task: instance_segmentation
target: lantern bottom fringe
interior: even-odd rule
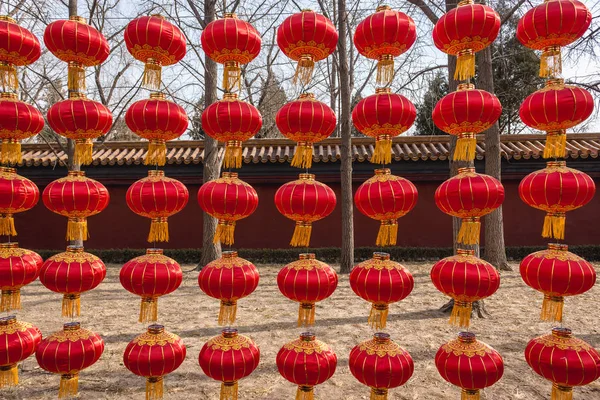
[[[147,153],[143,163],[146,165],[151,165],[164,166],[166,162],[166,143],[163,141],[153,141],[155,140],[149,142]]]
[[[573,398],[573,388],[571,387],[562,386],[555,384],[553,384],[551,396],[551,400],[572,400]]]
[[[461,400],[480,400],[480,392],[479,390],[475,390],[463,389],[462,392],[461,396]]]
[[[0,309],[2,312],[14,310],[21,310],[21,298],[19,289],[11,289],[9,290],[2,290],[1,294]]]
[[[0,388],[3,388],[7,386],[15,386],[19,383],[18,376],[18,371],[17,364],[13,364],[0,367]]]
[[[564,214],[557,214],[549,213],[545,216],[542,235],[545,238],[564,239],[566,218]]]
[[[567,138],[566,132],[563,130],[557,133],[547,134],[546,141],[543,154],[543,158],[565,158]]]
[[[16,236],[17,234],[14,223],[14,219],[12,215],[8,214],[6,214],[0,217],[0,235],[11,236]]]
[[[160,87],[162,76],[162,66],[156,63],[152,62],[150,63],[146,63],[143,75],[143,79],[142,84],[145,87],[149,89],[158,90]]]
[[[453,157],[453,161],[471,161],[475,159],[476,149],[476,139],[473,134],[465,137],[458,137]]]
[[[313,147],[312,143],[308,144],[301,144],[299,142],[295,149],[295,152],[291,162],[291,167],[304,168],[312,168],[313,152]]]
[[[562,322],[562,318],[564,305],[564,297],[556,296],[552,296],[546,295],[543,301],[541,310],[540,319],[544,321],[551,321]]]
[[[150,322],[154,322],[158,320],[158,299],[150,297],[151,298],[142,298],[139,317],[139,322],[143,323]]]
[[[552,47],[542,52],[540,59],[540,67],[539,76],[544,78],[561,76],[562,72],[562,57],[560,47]]]
[[[371,388],[370,400],[387,400],[388,398],[388,389],[382,388]]]
[[[379,229],[378,234],[376,241],[376,246],[392,246],[396,245],[397,241],[398,230],[398,226],[396,221],[382,221]]]
[[[221,301],[220,309],[218,319],[218,325],[222,326],[227,325],[231,325],[235,322],[237,313],[237,301]]]
[[[67,241],[86,240],[89,238],[89,234],[87,226],[87,220],[84,218],[71,218],[68,220],[66,238]]]
[[[158,400],[163,399],[164,392],[163,377],[148,377],[146,383],[146,400]]]
[[[74,62],[70,62],[68,66],[68,90],[73,91],[82,91],[86,89],[86,82],[85,69],[82,64]]]
[[[309,54],[308,56],[303,56],[299,59],[293,80],[293,84],[297,84],[299,80],[301,84],[308,85],[312,78],[313,73],[315,64],[312,58]]]
[[[225,64],[222,84],[225,89],[225,91],[230,92],[236,89],[241,91],[241,70],[237,62],[229,63],[229,62]]]
[[[305,326],[314,325],[315,321],[316,305],[313,303],[301,303],[299,307],[298,320],[298,326]]]
[[[465,80],[471,78],[475,76],[475,54],[472,52],[466,52],[466,53],[458,55],[456,64],[456,68],[454,76],[454,80]]]
[[[157,219],[152,219],[151,223],[150,230],[147,240],[149,242],[169,242],[169,236],[168,223],[166,218],[155,218]]]
[[[78,392],[78,374],[65,374],[61,376],[58,398],[60,399],[67,398],[75,397]]]
[[[219,243],[228,245],[232,245],[234,242],[235,222],[223,222],[219,221],[213,240],[213,243]]]
[[[242,147],[238,145],[231,145],[227,144],[225,148],[223,163],[223,168],[234,168],[238,169],[242,167],[243,156],[242,153]]]
[[[6,140],[2,142],[1,151],[1,163],[6,164],[17,164],[22,162],[21,142],[16,141],[12,141]]]
[[[462,327],[469,327],[472,311],[472,302],[461,302],[455,300],[454,304],[449,321],[450,324],[455,326]]]
[[[312,230],[312,224],[296,224],[296,226],[291,240],[290,245],[294,247],[309,247],[310,241]]]
[[[382,85],[386,85],[390,84],[393,80],[394,76],[394,59],[393,58],[389,59],[380,59],[377,64],[376,83]]]
[[[377,139],[373,155],[371,159],[371,163],[378,164],[387,164],[391,163],[392,142],[391,138],[387,139]]]
[[[311,386],[299,386],[296,393],[296,397],[295,400],[314,400],[314,394],[313,387]]]
[[[368,323],[371,328],[376,329],[383,329],[386,327],[389,310],[389,306],[386,304],[373,304],[369,314]]]
[[[77,141],[75,145],[74,158],[74,163],[80,165],[88,165],[92,163],[93,159],[92,154],[93,156],[93,144],[91,139],[87,139],[83,141]]]
[[[0,62],[0,84],[5,88],[9,88],[14,90],[18,90],[18,78],[17,71],[15,66],[4,62]]]
[[[238,400],[238,385],[237,381],[233,381],[235,382],[222,382],[221,387],[220,396],[220,400]]]
[[[62,317],[69,317],[80,316],[81,309],[80,296],[79,294],[64,294],[62,302]]]
[[[479,243],[480,231],[481,225],[479,220],[463,219],[459,231],[457,241],[462,244],[471,245]]]

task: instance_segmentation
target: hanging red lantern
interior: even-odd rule
[[[291,59],[298,62],[294,79],[295,84],[298,80],[305,85],[309,84],[312,77],[315,63],[325,59],[334,52],[337,46],[338,38],[338,33],[332,22],[326,17],[311,10],[303,10],[299,13],[293,14],[284,20],[277,30],[277,43],[282,52]]]
[[[251,262],[239,257],[237,251],[224,251],[221,258],[211,262],[202,268],[198,277],[198,283],[201,290],[210,297],[220,300],[220,309],[218,320],[218,325],[229,325],[235,323],[237,312],[237,301],[251,294],[257,288],[259,281],[259,273],[257,268]]]
[[[31,105],[24,102],[20,101],[15,93],[0,93],[0,139],[2,143],[1,149],[0,162],[4,164],[16,164],[22,162],[21,145],[20,141],[36,135],[44,128],[44,120],[41,112]],[[0,61],[0,80],[2,74]]]
[[[416,118],[416,109],[412,102],[402,95],[391,93],[391,88],[377,88],[375,94],[362,99],[358,103],[353,110],[352,115],[353,123],[357,130],[365,135],[376,138],[376,146],[370,162],[377,164],[387,164],[391,163],[392,143],[392,138],[400,135],[409,129],[413,124]]]
[[[175,260],[164,255],[162,249],[147,249],[146,254],[135,258],[124,264],[120,271],[120,281],[122,286],[130,292],[141,297],[141,305],[140,309],[139,322],[154,322],[158,320],[158,297],[171,293],[177,289],[181,284],[183,279],[181,267]]]
[[[150,242],[168,242],[169,238],[168,223],[167,218],[181,211],[187,204],[189,197],[189,193],[185,185],[175,179],[169,178],[164,175],[164,171],[158,170],[150,170],[147,177],[141,179],[132,184],[127,191],[126,196],[126,201],[129,208],[135,213],[141,216],[151,219],[150,231],[147,240]]]
[[[236,88],[241,89],[241,73],[240,64],[247,64],[259,55],[261,48],[261,37],[257,30],[249,23],[238,19],[236,13],[225,13],[224,18],[215,20],[206,25],[201,35],[201,45],[206,54],[214,61],[224,65],[223,87],[226,92],[231,91]]]
[[[497,351],[488,345],[476,339],[475,334],[470,332],[460,332],[457,338],[441,346],[435,357],[436,368],[444,380],[462,389],[461,400],[480,400],[480,390],[495,384],[502,378],[504,371],[504,364],[503,359]]]
[[[336,205],[336,197],[334,191],[328,186],[315,180],[315,175],[306,173],[299,174],[299,179],[285,184],[280,187],[275,194],[275,204],[279,212],[286,217],[296,222],[296,226],[291,240],[290,245],[296,247],[309,247],[312,230],[312,223],[328,216],[334,209]]]
[[[561,48],[570,44],[582,37],[591,24],[592,15],[585,5],[577,0],[549,0],[531,9],[519,20],[516,31],[516,38],[525,46],[534,50],[541,50],[540,77],[556,77],[562,73],[562,65]]]
[[[2,15],[0,18],[0,84],[5,90],[9,88],[14,90],[18,90],[18,77],[16,67],[29,65],[38,60],[41,55],[41,47],[38,38],[30,31],[18,25],[14,19],[8,16]]]
[[[450,93],[438,101],[432,113],[432,120],[439,129],[449,134],[457,136],[457,141],[455,151],[453,155],[453,161],[471,161],[475,159],[476,151],[476,134],[486,131],[498,121],[502,111],[501,103],[495,95],[486,91],[477,89],[471,84],[460,84],[455,92]]]
[[[457,238],[458,243],[470,245],[480,243],[480,218],[494,211],[503,203],[505,195],[503,186],[498,180],[488,175],[475,173],[475,167],[458,168],[458,174],[442,183],[435,192],[435,201],[438,208],[446,214],[463,219]]]
[[[370,218],[381,221],[381,225],[379,231],[376,242],[376,246],[385,246],[396,245],[398,228],[397,219],[404,216],[414,208],[418,199],[418,193],[416,187],[408,180],[391,174],[389,169],[375,169],[375,175],[360,185],[355,193],[354,200],[357,209],[363,214]]]
[[[491,45],[499,33],[501,22],[499,14],[490,7],[482,4],[474,4],[474,0],[463,0],[458,3],[457,7],[444,14],[435,24],[432,34],[435,46],[444,53],[457,57],[456,68],[454,76],[454,80],[465,80],[475,76],[475,53],[484,49]]]
[[[354,44],[360,54],[370,59],[377,60],[377,84],[391,84],[394,76],[394,58],[399,56],[409,50],[416,40],[416,26],[412,18],[400,11],[392,10],[390,6],[384,5],[377,7],[376,12],[370,15],[358,24],[353,38]]]
[[[0,235],[14,236],[18,235],[15,229],[13,214],[26,211],[32,208],[36,205],[39,199],[39,191],[36,185],[28,179],[16,174],[15,168],[0,167]]]
[[[412,377],[414,370],[414,363],[410,354],[403,349],[396,343],[390,339],[390,335],[386,333],[377,332],[372,339],[363,342],[353,348],[350,353],[349,358],[349,367],[352,374],[359,382],[371,388],[371,393],[370,400],[388,400],[388,389],[395,388],[403,385]]]
[[[389,253],[375,252],[372,258],[360,263],[353,268],[350,274],[350,286],[356,295],[373,304],[372,305],[368,320],[369,325],[375,329],[384,329],[386,325],[389,308],[389,304],[401,301],[411,293],[414,287],[414,279],[412,275],[405,267],[398,263],[390,260]]]
[[[296,400],[313,400],[314,396],[314,386],[318,385],[328,380],[335,372],[337,364],[337,356],[327,344],[321,341],[316,339],[315,334],[311,332],[303,332],[299,338],[284,345],[279,351],[276,358],[276,362],[279,372],[285,379],[298,386]]]
[[[203,131],[211,137],[226,144],[225,153],[223,159],[223,168],[241,168],[243,159],[242,154],[242,142],[252,138],[255,134],[259,132],[262,126],[262,117],[258,109],[251,104],[247,102],[239,100],[237,94],[229,93],[225,93],[222,100],[213,103],[204,110],[201,116],[201,122]]]
[[[186,348],[180,337],[165,330],[163,325],[152,324],[148,327],[147,331],[133,339],[127,346],[124,352],[123,358],[123,362],[126,368],[136,375],[141,376],[146,378],[146,400],[158,400],[163,398],[164,387],[163,382],[163,377],[176,370],[182,363],[186,356]]]
[[[124,34],[124,39],[128,50],[133,57],[146,64],[143,77],[143,85],[150,89],[159,89],[161,82],[161,75],[162,67],[172,65],[177,63],[186,55],[186,41],[185,37],[179,28],[166,20],[162,15],[153,15],[149,16],[145,16],[132,20],[125,29]]]
[[[496,292],[500,284],[500,276],[497,270],[489,263],[475,256],[473,250],[458,249],[456,255],[442,259],[435,264],[429,274],[436,289],[455,300],[450,319],[450,324],[462,327],[469,327],[472,310],[472,303],[490,296]]]
[[[581,207],[589,203],[595,193],[595,184],[590,176],[580,171],[566,167],[566,161],[552,161],[547,163],[547,167],[527,175],[521,182],[519,186],[519,195],[524,202],[531,207],[545,211],[546,215],[544,221],[542,236],[546,238],[564,239],[566,217],[565,213]]]
[[[202,185],[198,192],[198,202],[203,211],[215,218],[219,220],[216,232],[214,238],[215,243],[221,242],[223,244],[230,245],[234,243],[234,233],[236,221],[247,217],[255,211],[258,205],[258,196],[254,188],[245,182],[239,179],[237,173],[229,172],[223,172],[221,178],[210,181]]]
[[[549,79],[546,83],[546,87],[535,92],[528,96],[521,105],[519,112],[521,120],[529,127],[547,132],[547,136],[543,156],[545,158],[564,158],[566,151],[566,130],[583,122],[592,114],[594,106],[594,100],[588,91],[580,87],[565,85],[563,79]],[[560,0],[551,0],[555,2]]]
[[[295,152],[291,164],[293,167],[304,168],[311,168],[313,155],[313,144],[321,141],[327,138],[334,132],[336,125],[336,116],[334,112],[328,105],[315,99],[314,95],[310,93],[302,93],[298,99],[287,103],[279,109],[276,115],[276,124],[282,135],[292,140],[297,142]]]
[[[545,321],[555,321],[562,322],[564,297],[578,295],[586,292],[594,286],[596,281],[596,273],[593,266],[582,258],[568,251],[568,246],[560,244],[548,244],[548,249],[532,253],[524,258],[520,265],[520,273],[525,283],[534,289],[543,293],[544,297],[540,318]]]
[[[108,205],[110,198],[109,193],[105,186],[97,181],[86,177],[84,171],[69,171],[67,177],[61,178],[50,183],[44,190],[42,196],[44,205],[51,211],[68,218],[66,240],[87,240],[89,236],[87,225],[87,218],[97,214],[104,210]]]
[[[166,141],[175,139],[181,136],[188,129],[188,117],[184,108],[171,101],[166,100],[164,93],[151,93],[149,99],[141,100],[134,103],[128,108],[125,117],[125,121],[130,130],[139,136],[149,141],[148,149],[144,162],[145,165],[153,165],[164,166],[166,162]]]
[[[0,318],[0,388],[7,386],[14,386],[18,384],[18,368],[17,364],[35,353],[36,348],[42,339],[42,333],[38,328],[29,323],[21,321],[17,321],[16,317],[14,315]]]
[[[108,42],[101,32],[86,23],[86,19],[78,16],[72,16],[67,20],[60,20],[52,22],[46,27],[43,38],[45,44],[49,51],[56,57],[62,61],[68,63],[68,90],[79,91],[86,89],[85,74],[85,67],[90,67],[98,65],[104,62],[108,57],[110,50]]]
[[[325,299],[332,295],[336,288],[338,283],[338,278],[334,269],[328,265],[316,259],[314,253],[304,253],[299,255],[298,260],[288,264],[281,269],[277,276],[277,284],[280,291],[284,296],[294,301],[299,302],[298,326],[309,325],[314,325],[315,319],[315,303]]]
[[[38,277],[43,261],[40,255],[30,250],[20,248],[16,242],[0,244],[0,284],[1,294],[0,311],[8,311],[21,309],[21,304],[20,289],[24,286],[36,280]]]
[[[81,165],[88,165],[92,163],[92,158],[93,146],[92,140],[108,133],[112,125],[113,119],[112,114],[108,108],[101,103],[88,99],[84,93],[74,92],[69,92],[69,99],[57,102],[50,107],[47,114],[48,123],[53,130],[60,135],[75,141],[74,163]]]
[[[237,329],[229,328],[224,328],[221,335],[210,338],[204,345],[200,351],[199,358],[199,364],[203,371],[208,377],[221,382],[220,400],[238,400],[238,381],[248,376],[255,370],[259,363],[260,357],[260,351],[252,339],[243,335],[239,335]]]
[[[106,268],[103,262],[95,255],[85,252],[83,247],[75,246],[68,246],[66,251],[55,255],[47,259],[42,265],[39,276],[40,282],[51,291],[63,294],[62,309],[62,316],[71,317],[80,316],[80,295],[97,287],[104,279],[106,275]]]
[[[528,364],[537,374],[553,383],[551,400],[573,400],[573,387],[578,386],[584,386],[591,383],[600,378],[600,355],[597,350],[584,341],[573,336],[570,329],[562,327],[554,327],[551,334],[543,335],[530,341],[525,350],[525,358]]]
[[[43,339],[37,347],[36,352],[36,359],[41,368],[49,372],[61,375],[58,399],[76,397],[78,393],[78,382],[79,372],[94,364],[100,357],[104,350],[104,342],[99,335],[89,330],[80,327],[80,322],[64,323],[63,329]]]

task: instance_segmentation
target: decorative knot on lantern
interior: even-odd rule
[[[34,136],[40,132],[44,126],[44,120],[41,112],[31,105],[19,100],[16,94],[4,92],[0,94],[0,137],[1,143],[0,162],[4,164],[16,164],[22,162],[21,145],[20,141]],[[0,19],[0,41],[2,36],[2,23]],[[2,78],[2,68],[0,63],[0,81]],[[2,49],[0,45],[0,60],[2,57]]]
[[[40,255],[30,250],[20,248],[16,242],[0,244],[0,284],[1,294],[0,311],[8,311],[21,309],[21,304],[20,289],[24,286],[36,280],[38,277],[43,261]]]
[[[39,197],[39,192],[38,188],[32,181],[17,174],[15,168],[0,167],[0,235],[13,236],[17,235],[15,227],[13,215],[30,209],[37,204]]]
[[[35,353],[36,348],[42,339],[42,333],[38,328],[29,323],[17,320],[15,315],[0,318],[0,388],[7,386],[14,386],[18,384],[18,368],[17,364]]]
[[[0,18],[0,84],[6,92],[7,89],[18,90],[18,76],[16,66],[27,66],[38,60],[41,55],[41,50],[40,43],[36,36],[29,30],[18,25],[14,19],[3,14]]]

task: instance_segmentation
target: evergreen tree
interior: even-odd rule
[[[417,111],[417,115],[415,123],[416,131],[416,135],[445,135],[445,133],[436,127],[432,119],[432,112],[437,102],[448,93],[448,82],[445,74],[439,71],[430,82],[421,102],[416,104]]]

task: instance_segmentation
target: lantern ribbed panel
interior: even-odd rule
[[[16,242],[0,244],[0,287],[1,293],[0,311],[7,311],[21,309],[20,290],[23,286],[27,285],[37,279],[43,263],[41,256],[33,251],[20,248]]]
[[[34,354],[36,349],[42,338],[42,333],[38,328],[27,322],[18,321],[15,316],[0,317],[0,388],[7,386],[13,386],[18,384],[18,368],[17,364]]]
[[[40,111],[31,105],[27,103],[20,101],[15,93],[0,93],[0,140],[2,143],[1,147],[0,162],[4,164],[16,164],[22,162],[21,146],[20,141],[37,135],[44,128],[44,119]],[[2,73],[0,64],[0,77]]]
[[[39,199],[39,189],[32,181],[17,174],[14,168],[0,167],[0,235],[16,236],[17,234],[14,223],[13,214],[26,211],[34,207],[37,203]]]

